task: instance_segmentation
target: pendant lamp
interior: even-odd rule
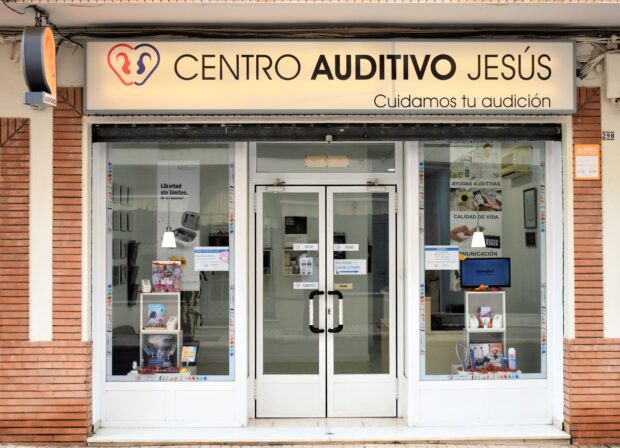
[[[477,220],[477,224],[471,240],[471,248],[486,248],[486,244],[484,234],[481,227],[479,225],[479,213],[477,208],[476,212]]]
[[[170,225],[170,194],[168,193],[167,205],[168,209],[168,216],[167,225],[165,229],[162,239],[162,243],[161,248],[176,248],[176,241],[174,233]],[[168,163],[168,185],[169,183],[169,170],[170,166]]]
[[[176,248],[176,241],[174,233],[172,230],[171,226],[168,225],[163,235],[162,242],[162,248]]]

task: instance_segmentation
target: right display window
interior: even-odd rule
[[[547,345],[545,275],[545,141],[475,141],[455,140],[424,142],[420,143],[420,198],[421,252],[420,343],[422,380],[516,380],[526,378],[545,378]]]

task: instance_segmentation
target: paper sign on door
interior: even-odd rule
[[[318,251],[320,246],[316,243],[294,243],[293,245],[293,249],[297,251]]]
[[[313,290],[318,289],[318,282],[295,282],[294,281],[293,286],[295,290],[304,289],[311,289]]]
[[[333,250],[338,252],[347,251],[359,251],[359,244],[334,244]]]
[[[335,275],[367,275],[367,259],[346,259],[342,260],[340,259],[338,260],[334,260],[334,265]]]

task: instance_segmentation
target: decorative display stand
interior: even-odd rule
[[[175,361],[170,367],[178,367],[180,364],[180,359],[183,341],[180,325],[181,307],[180,292],[173,292],[169,293],[161,292],[154,292],[150,293],[140,293],[140,363],[142,367],[145,367],[143,362],[145,354],[143,350],[146,338],[153,335],[174,335],[176,340],[176,347],[173,354]],[[159,309],[162,305],[164,307],[160,322],[158,315],[154,322],[150,314],[155,310]],[[170,321],[174,323],[170,326],[175,328],[168,329],[167,325]],[[163,321],[163,326],[153,326],[153,324],[162,323]]]

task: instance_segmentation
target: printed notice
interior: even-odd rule
[[[315,290],[313,289],[318,289],[318,282],[295,282],[294,281],[293,286],[295,290],[306,289],[310,289]]]
[[[229,247],[196,247],[194,250],[194,267],[195,271],[229,271]]]
[[[600,145],[596,144],[576,144],[574,147],[574,178],[581,180],[601,180],[600,165]]]
[[[319,247],[318,243],[294,243],[293,246],[293,250],[300,251],[318,251]]]
[[[333,249],[333,250],[338,252],[349,251],[359,251],[359,244],[334,244]]]
[[[299,257],[299,275],[306,276],[311,276],[313,273],[313,258],[311,257],[310,257],[303,256]]]
[[[367,275],[367,259],[339,259],[334,261],[334,269],[336,275]]]
[[[425,270],[459,270],[459,246],[425,246]]]

